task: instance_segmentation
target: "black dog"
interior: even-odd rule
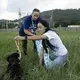
[[[11,74],[10,75],[10,78],[14,80],[21,80],[21,69],[20,65],[19,54],[17,53],[13,53],[7,57],[8,64],[7,69],[7,73]]]

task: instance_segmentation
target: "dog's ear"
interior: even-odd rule
[[[12,54],[10,54],[7,56],[7,60],[9,63],[9,61],[12,56]]]
[[[19,53],[17,52],[18,53],[14,53],[14,56],[18,58],[19,57]]]
[[[9,55],[8,54],[7,60],[9,63],[9,59],[12,58],[18,58],[19,57],[19,53],[13,53]]]

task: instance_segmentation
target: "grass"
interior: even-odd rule
[[[41,66],[39,64],[39,60],[37,55],[33,50],[32,44],[33,45],[32,41],[29,41],[28,46],[28,56],[26,56],[23,54],[22,53],[21,66],[23,70],[23,73],[22,80],[80,80],[80,60],[79,62],[80,56],[80,31],[58,31],[58,33],[62,40],[64,44],[67,48],[69,52],[69,64],[67,68],[63,68],[55,71],[51,71],[47,70]],[[10,54],[14,52],[16,52],[16,48],[15,43],[13,38],[19,33],[16,32],[0,32],[0,78],[2,75],[6,70],[7,64],[6,57]],[[4,80],[8,80],[10,79],[6,79]]]

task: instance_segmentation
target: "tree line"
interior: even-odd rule
[[[46,11],[41,13],[41,17],[46,20],[51,24],[53,25],[51,26],[58,27],[59,27],[60,24],[62,27],[67,27],[69,25],[80,25],[80,9],[69,9],[63,10],[59,9],[55,9],[55,10]],[[51,21],[51,22],[50,23],[50,21]]]
[[[52,27],[59,27],[59,26],[63,27],[67,27],[69,25],[80,25],[80,9],[67,9],[63,10],[59,9],[54,9],[56,10],[52,10],[41,12],[40,15],[41,18],[47,20],[49,23],[51,28]],[[20,25],[14,23],[16,22],[20,23],[21,20],[23,22],[26,16],[24,16],[24,17],[18,20],[11,21],[5,20],[0,20],[0,28],[6,28],[6,27],[8,24],[8,28],[15,28],[13,27],[18,26]],[[7,23],[7,24],[6,24],[6,23]]]

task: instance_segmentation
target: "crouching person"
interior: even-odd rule
[[[60,38],[56,33],[56,32],[50,29],[49,30],[49,25],[45,20],[41,20],[41,22],[40,20],[37,26],[38,27],[37,30],[39,33],[39,35],[28,36],[24,37],[18,36],[14,38],[17,40],[26,40],[24,39],[28,40],[26,39],[31,40],[36,40],[37,51],[40,59],[40,64],[41,64],[45,63],[44,64],[47,69],[53,69],[61,67],[66,63],[68,55],[68,52],[66,48],[63,44]]]

